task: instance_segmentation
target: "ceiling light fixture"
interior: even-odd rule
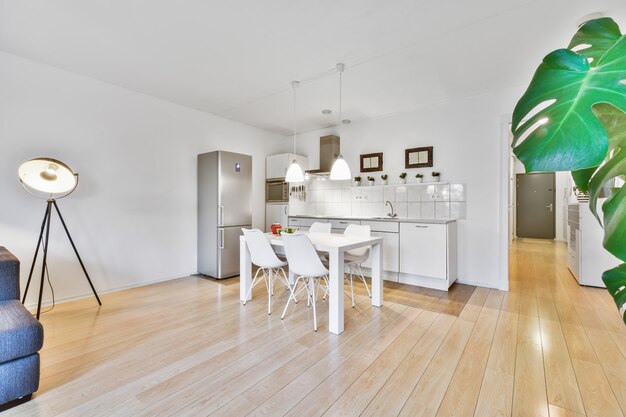
[[[304,173],[301,166],[298,163],[296,159],[294,159],[289,167],[285,177],[285,181],[290,183],[293,182],[304,182]],[[299,81],[293,81],[291,84],[293,92],[293,134],[294,156],[296,153],[296,146],[297,124],[297,118],[296,95],[296,89],[299,85]]]
[[[351,180],[351,173],[347,163],[343,158],[340,153],[337,158],[333,164],[330,174],[330,180]],[[337,72],[339,73],[339,113],[340,127],[341,129],[341,124],[349,124],[351,120],[342,118],[342,74],[345,68],[344,64],[340,63],[336,65]]]

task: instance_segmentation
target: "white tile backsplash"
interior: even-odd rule
[[[340,200],[344,203],[350,203],[352,200],[351,188],[345,188],[343,189],[342,190],[342,200]]]
[[[454,201],[449,203],[450,205],[450,218],[462,219],[466,219],[466,202],[454,202]]]
[[[394,209],[398,217],[408,217],[408,203],[404,202],[405,203],[395,203],[394,205]]]
[[[407,187],[405,186],[396,186],[398,187],[393,187],[395,188],[396,202],[407,202]]]
[[[372,189],[372,196],[371,201],[375,203],[380,203],[384,202],[384,188],[382,187],[377,187]]]
[[[342,188],[332,189],[332,200],[331,198],[330,202],[341,202],[343,197],[342,194]]]
[[[450,216],[450,202],[445,202],[437,201],[433,204],[435,204],[435,218],[440,219],[445,218],[449,218]]]
[[[426,219],[431,219],[435,218],[435,203],[433,202],[423,202],[421,205],[421,218]]]
[[[466,188],[465,184],[450,184],[450,188],[449,197],[450,201],[466,201]]]
[[[356,216],[373,217],[386,215],[389,211],[389,207],[385,205],[385,201],[390,201],[399,217],[420,218],[451,218],[466,219],[466,184],[418,184],[354,187],[351,181],[333,181],[316,178],[307,181],[306,201],[290,201],[290,214],[296,214],[330,216]]]
[[[389,201],[392,203],[396,202],[395,201],[396,187],[383,187],[384,197],[384,201]]]
[[[372,189],[370,188],[364,188],[361,191],[363,203],[372,201]]]

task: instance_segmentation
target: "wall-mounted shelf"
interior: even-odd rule
[[[370,185],[368,184],[366,185],[354,186],[354,184],[351,188],[363,189],[368,188],[382,188],[386,187],[409,186],[418,186],[441,185],[448,185],[451,183],[447,182],[423,182],[421,183],[406,183],[404,184],[398,183],[383,185]]]

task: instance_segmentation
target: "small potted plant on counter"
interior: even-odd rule
[[[361,184],[361,177],[359,176],[355,176],[354,179],[354,185],[356,186],[360,186]]]
[[[422,183],[423,181],[423,174],[419,173],[418,172],[415,176],[417,184],[418,183]]]
[[[431,175],[432,175],[432,181],[435,182],[439,182],[440,178],[440,172],[433,171]]]
[[[406,182],[406,178],[407,174],[408,173],[404,172],[399,175],[400,180],[400,184],[405,184]]]
[[[367,177],[369,185],[372,186],[374,185],[375,179],[374,177],[369,176]]]
[[[387,185],[388,183],[388,176],[387,174],[383,174],[382,176],[381,174],[382,183],[383,185]]]

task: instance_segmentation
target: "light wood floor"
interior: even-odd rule
[[[352,309],[346,299],[346,332],[338,337],[327,332],[327,310],[318,309],[319,333],[312,332],[311,312],[302,301],[281,322],[280,309],[286,297],[276,294],[275,314],[266,315],[266,298],[260,296],[244,307],[239,303],[236,279],[222,284],[192,277],[103,296],[104,306],[98,310],[91,299],[59,305],[43,318],[46,333],[42,359],[41,388],[32,401],[3,413],[7,416],[298,416],[569,416],[622,417],[626,411],[626,329],[605,290],[579,287],[566,269],[564,244],[518,242],[511,249],[511,290],[507,292],[477,288],[458,317],[389,302],[381,309],[372,308],[360,291],[358,307]]]

